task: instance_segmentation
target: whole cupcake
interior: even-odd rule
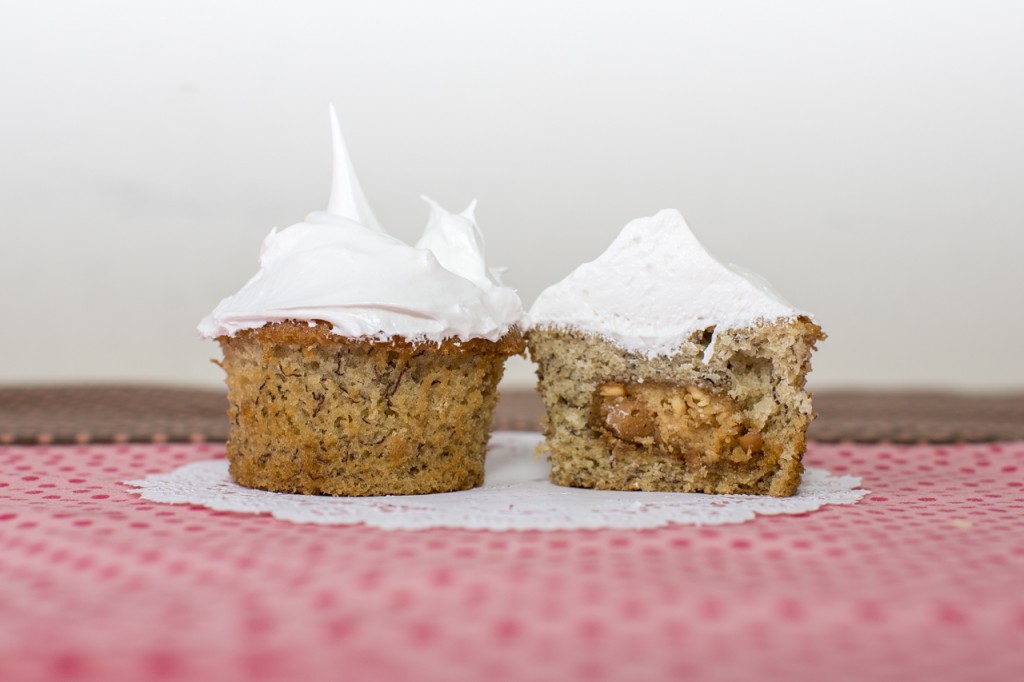
[[[201,336],[218,340],[223,350],[231,425],[227,451],[232,479],[244,486],[282,492],[355,496],[432,493],[472,488],[483,483],[485,450],[505,359],[525,350],[519,327],[524,312],[515,290],[504,286],[485,265],[482,240],[471,206],[460,214],[451,214],[432,201],[427,229],[415,248],[385,233],[372,213],[355,176],[332,108],[334,176],[328,211],[309,214],[305,221],[268,235],[262,246],[259,271],[238,293],[223,300],[198,326]]]

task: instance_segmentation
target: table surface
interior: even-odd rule
[[[224,454],[218,442],[37,444],[0,446],[0,680],[320,680],[353,679],[496,680],[827,679],[1018,680],[1024,672],[1024,439],[982,443],[810,443],[807,464],[861,477],[872,493],[861,503],[796,516],[760,517],[743,525],[709,527],[673,526],[649,531],[497,532],[449,530],[385,531],[358,526],[295,525],[273,519],[146,502],[120,482]]]

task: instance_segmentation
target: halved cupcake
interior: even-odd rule
[[[538,367],[539,388],[546,406],[544,449],[549,450],[555,484],[602,489],[794,495],[801,479],[806,429],[814,414],[805,382],[816,341],[826,338],[811,316],[790,306],[755,275],[720,263],[705,251],[677,211],[669,210],[629,223],[605,253],[542,292],[529,313],[528,348]]]

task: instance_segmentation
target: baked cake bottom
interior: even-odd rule
[[[472,488],[483,483],[485,450],[506,356],[523,352],[523,340],[516,330],[497,342],[445,340],[442,344],[353,340],[332,334],[327,323],[284,322],[218,339],[223,349],[231,426],[227,449],[232,479],[244,486],[278,492],[354,496],[436,493]]]
[[[675,355],[651,357],[625,350],[605,338],[575,330],[555,328],[532,329],[527,336],[531,356],[538,366],[538,386],[545,403],[545,441],[541,447],[550,453],[552,482],[564,486],[622,490],[794,495],[800,482],[807,426],[813,417],[810,396],[804,389],[814,344],[825,337],[819,327],[804,316],[787,322],[719,332],[709,362],[703,358],[713,331],[697,332]]]

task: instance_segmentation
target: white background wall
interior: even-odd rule
[[[195,337],[196,321],[255,272],[259,242],[271,226],[286,226],[327,204],[330,158],[327,102],[337,104],[361,180],[382,221],[401,238],[414,239],[426,221],[425,192],[456,211],[476,196],[490,259],[511,267],[507,278],[530,304],[542,288],[598,254],[630,218],[677,206],[713,254],[763,273],[793,303],[815,312],[831,337],[820,349],[813,379],[816,386],[930,386],[972,389],[1024,387],[1024,273],[1024,4],[1012,2],[588,2],[577,0],[534,2],[143,2],[6,2],[0,27],[0,332],[0,383],[129,380],[216,385],[215,345]],[[531,382],[524,360],[510,370],[513,382]]]

